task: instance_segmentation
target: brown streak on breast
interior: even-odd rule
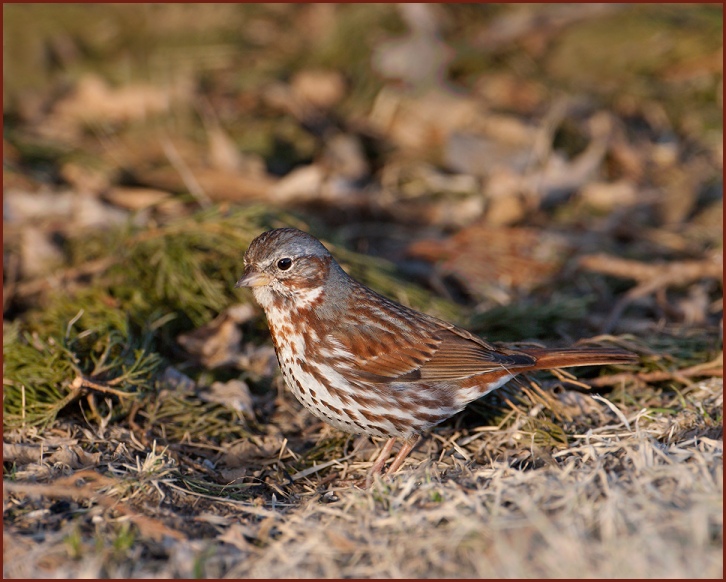
[[[432,409],[449,408],[453,407],[454,401],[453,397],[441,390],[440,389],[437,393],[438,398],[433,398],[417,397],[415,400],[417,406]]]
[[[353,410],[349,408],[342,408],[342,413],[347,417],[351,419],[354,419],[359,418],[358,414]]]
[[[310,364],[305,360],[303,358],[297,357],[295,361],[295,364],[300,367],[303,372],[311,375],[315,375],[316,369]]]
[[[320,402],[327,408],[339,416],[342,417],[343,415],[340,409],[337,408],[324,401]]]
[[[360,406],[360,407],[364,408],[371,405],[374,401],[374,399],[357,393],[351,393],[350,396],[354,402]]]
[[[317,352],[318,345],[317,344],[318,340],[321,336],[320,331],[315,323],[315,319],[309,316],[305,316],[303,319],[308,327],[302,334],[306,354],[313,354]],[[303,317],[302,314],[303,310],[299,310],[298,316]]]
[[[367,426],[366,433],[370,428],[370,430],[377,431],[382,434],[391,435],[390,431],[386,429],[382,426],[378,424],[377,424],[372,423]]]
[[[420,412],[415,409],[411,411],[417,420],[419,420],[436,424],[447,417],[447,415],[433,414],[426,413]]]
[[[361,415],[365,417],[368,421],[373,422],[379,422],[385,420],[383,416],[375,414],[363,409],[360,410]]]
[[[327,388],[330,394],[337,397],[344,405],[349,405],[351,400],[349,394],[343,390],[341,390],[331,385]]]
[[[306,390],[301,382],[296,378],[294,378],[294,380],[297,386],[300,393],[301,394],[306,394]]]
[[[411,427],[411,422],[396,416],[392,415],[384,415],[384,419],[391,423],[396,429],[398,431],[403,433],[409,431]]]
[[[278,351],[278,345],[277,336],[273,327],[270,326],[269,329],[272,341],[275,348],[276,352]]]

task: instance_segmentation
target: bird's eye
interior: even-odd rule
[[[289,269],[292,265],[292,260],[289,258],[282,258],[277,262],[277,266],[280,270],[285,271]]]

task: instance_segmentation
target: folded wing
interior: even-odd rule
[[[534,366],[536,360],[533,356],[512,350],[498,349],[473,334],[442,321],[427,318],[411,321],[405,329],[392,330],[374,319],[366,319],[365,322],[331,334],[338,345],[342,345],[352,356],[348,362],[350,378],[374,382],[442,382],[463,379],[489,371],[511,370],[515,371]]]

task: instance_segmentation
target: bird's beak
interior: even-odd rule
[[[272,280],[270,276],[264,273],[258,272],[251,267],[247,267],[242,277],[235,283],[235,288],[246,287],[250,287],[252,288],[269,285]]]

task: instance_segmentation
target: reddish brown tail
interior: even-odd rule
[[[601,365],[625,363],[633,363],[638,359],[635,354],[615,348],[581,347],[558,349],[530,349],[522,350],[538,359],[532,369],[547,369],[594,365]]]

